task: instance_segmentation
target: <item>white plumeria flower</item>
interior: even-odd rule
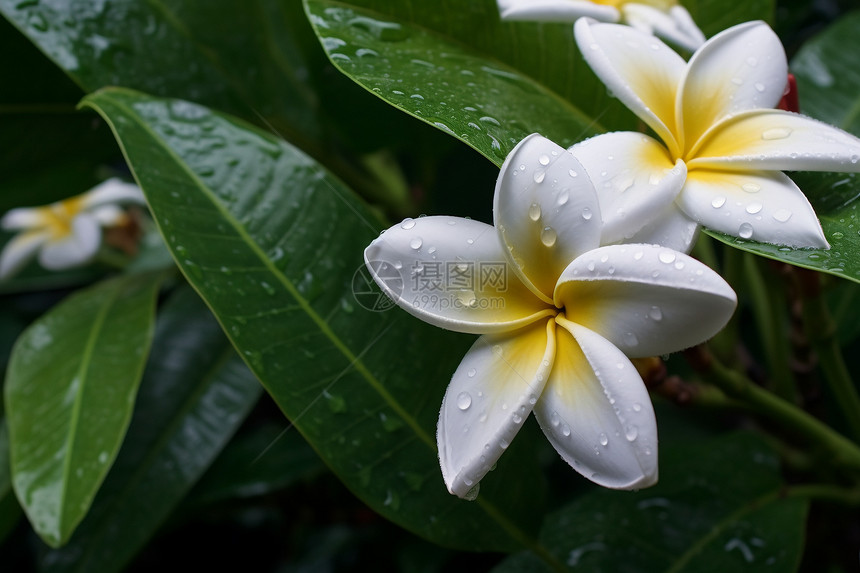
[[[143,194],[137,186],[113,177],[83,194],[45,206],[29,208],[18,208],[8,211],[0,220],[0,226],[6,231],[19,231],[5,246],[0,256],[0,280],[7,278],[19,270],[38,253],[38,261],[45,269],[58,270],[74,267],[86,263],[94,257],[101,243],[101,228],[114,226],[124,221],[126,214],[117,204],[121,202],[144,202]]]
[[[685,254],[654,245],[599,245],[602,224],[597,196],[580,163],[566,150],[535,134],[522,140],[504,162],[495,189],[494,226],[468,219],[443,216],[408,219],[386,231],[365,250],[365,261],[377,283],[395,303],[422,320],[450,330],[481,335],[462,360],[449,385],[441,409],[437,438],[442,474],[450,493],[471,499],[480,480],[497,461],[532,411],[554,448],[575,470],[602,486],[624,489],[647,487],[657,481],[657,428],[647,389],[629,358],[655,356],[679,350],[708,339],[725,325],[737,304],[734,292],[715,272]]]
[[[796,247],[829,247],[813,209],[802,192],[781,170],[860,171],[860,140],[839,129],[801,115],[772,108],[779,103],[787,83],[787,62],[780,40],[763,21],[737,25],[713,37],[694,54],[688,63],[658,40],[631,28],[582,19],[574,25],[576,40],[587,62],[613,93],[657,134],[663,143],[640,133],[621,132],[599,135],[569,149],[584,164],[599,192],[608,234],[603,242],[623,241],[657,243],[684,251],[691,249],[699,224],[734,236]],[[650,195],[649,185],[660,181],[665,171],[677,167],[681,161],[688,172],[674,202],[667,202],[662,216],[653,219],[625,216],[628,201],[643,202]],[[665,201],[664,194],[653,197],[655,203]]]
[[[501,18],[505,20],[519,20],[553,22],[572,22],[584,16],[605,22],[623,22],[648,34],[655,34],[689,51],[694,51],[705,42],[705,37],[693,20],[688,11],[675,0],[640,0],[634,1],[616,0],[497,0]]]

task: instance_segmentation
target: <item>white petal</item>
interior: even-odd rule
[[[478,483],[496,462],[521,428],[545,386],[555,352],[555,322],[550,319],[503,336],[485,335],[479,338],[464,357],[447,390],[440,413],[437,435],[440,464],[445,482],[450,492],[464,498]]]
[[[99,205],[110,203],[128,202],[145,203],[144,195],[137,185],[125,182],[118,178],[111,178],[92,188],[82,196],[84,207],[86,209],[91,209]]]
[[[589,1],[573,0],[498,0],[501,20],[514,21],[569,22],[582,17],[589,17],[608,22],[616,22],[619,18],[619,13],[616,8],[597,4]]]
[[[555,294],[557,305],[564,306],[567,319],[590,329],[604,337],[630,357],[644,357],[666,354],[698,344],[710,338],[723,328],[733,313],[736,303],[736,295],[730,286],[716,273],[702,263],[685,254],[654,245],[614,245],[594,250],[574,260],[561,277]]]
[[[685,253],[689,253],[698,238],[700,225],[689,217],[680,209],[677,201],[668,206],[647,225],[625,242],[629,243],[654,244]]]
[[[755,110],[734,117],[719,125],[708,135],[700,148],[695,151],[695,157],[688,162],[688,168],[708,166],[724,169],[758,169],[860,172],[860,139],[835,127],[802,115],[780,110]]]
[[[689,150],[708,129],[727,116],[754,109],[774,108],[783,95],[787,80],[787,63],[783,47],[775,33],[764,22],[748,22],[728,29],[711,38],[691,58],[687,73],[682,83],[677,113],[681,114],[684,133],[684,147]]]
[[[48,221],[45,216],[46,210],[43,208],[29,208],[23,207],[9,210],[0,220],[0,226],[5,230],[11,231],[33,229],[46,226]]]
[[[72,219],[72,235],[46,243],[39,254],[39,262],[45,268],[51,270],[60,270],[77,266],[85,263],[92,259],[97,252],[101,242],[101,229],[96,219],[87,213],[83,213]]]
[[[686,69],[686,62],[676,53],[658,39],[628,26],[595,23],[586,19],[579,19],[574,26],[576,41],[587,63],[615,96],[651,127],[666,144],[674,156],[680,156],[680,149],[673,134],[675,130],[675,102],[678,88]]]
[[[113,204],[108,204],[97,207],[89,211],[92,216],[98,221],[101,226],[106,227],[116,226],[126,219],[126,215],[124,210],[118,206]]]
[[[11,238],[6,244],[0,254],[0,280],[5,280],[20,270],[28,263],[43,244],[48,240],[49,234],[46,232],[25,232],[17,235]]]
[[[814,210],[800,189],[786,176],[779,172],[759,172],[753,171],[741,173],[698,169],[690,172],[685,186],[677,202],[688,215],[706,227],[745,239],[799,247],[829,248]]]
[[[666,148],[655,140],[645,135],[632,132],[615,132],[597,136],[570,147],[570,151],[584,166],[597,191],[603,223],[601,245],[628,240],[671,205],[683,186],[686,175],[686,165],[679,159],[674,166],[668,155]]]
[[[570,261],[580,254],[598,246],[601,232],[600,211],[597,196],[584,168],[570,152],[538,134],[532,134],[521,141],[506,158],[497,180],[494,201],[494,221],[507,247],[509,260],[525,284],[532,285],[535,293],[549,303],[558,277]]]
[[[557,353],[549,381],[534,410],[538,422],[553,446],[574,469],[597,484],[614,489],[630,489],[647,487],[656,483],[658,475],[656,418],[646,389],[636,369],[624,355],[607,340],[581,326],[559,319],[561,328],[557,328]]]
[[[539,299],[520,281],[507,263],[502,243],[495,228],[477,221],[455,217],[435,216],[406,220],[383,233],[365,251],[365,262],[374,279],[388,296],[403,309],[427,322],[450,330],[473,333],[501,332],[514,329],[555,313],[555,309]]]
[[[678,6],[672,8],[681,8],[681,13],[674,11],[667,12],[651,6],[631,2],[624,4],[621,8],[623,19],[628,24],[645,32],[659,36],[678,46],[691,52],[695,51],[705,40],[704,36],[692,21],[687,11]],[[685,19],[683,13],[687,14]]]

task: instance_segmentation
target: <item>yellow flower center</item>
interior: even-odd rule
[[[37,209],[41,225],[44,229],[49,231],[52,240],[56,240],[68,236],[72,233],[72,221],[83,209],[83,197],[77,196],[66,200],[42,207]]]

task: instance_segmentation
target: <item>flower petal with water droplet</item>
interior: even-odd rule
[[[555,356],[555,322],[549,319],[506,335],[485,335],[479,338],[463,358],[448,387],[441,409],[437,434],[440,463],[445,483],[451,493],[463,497],[489,472],[519,431],[543,391]]]
[[[557,322],[562,328],[556,328],[557,354],[549,380],[534,411],[541,428],[562,458],[581,474],[602,486],[617,489],[630,489],[647,487],[657,482],[657,433],[656,420],[646,388],[635,368],[620,350],[594,332],[558,317]],[[623,438],[635,425],[636,433],[634,440]]]
[[[799,188],[784,173],[755,171],[744,172],[714,171],[707,169],[695,169],[689,173],[684,190],[677,202],[687,215],[706,227],[734,236],[769,243],[800,247],[830,248],[812,206]],[[725,197],[724,204],[718,208],[714,207],[714,197]]]
[[[494,227],[478,221],[453,217],[433,216],[411,220],[409,225],[396,224],[378,237],[365,251],[365,262],[375,281],[398,306],[427,322],[453,331],[474,333],[503,332],[524,326],[555,313],[555,309],[539,299],[519,280],[508,264],[501,241]]]
[[[664,147],[652,138],[635,132],[615,132],[597,136],[575,145],[569,150],[584,166],[596,189],[603,221],[601,245],[628,240],[671,205],[683,186],[686,175],[686,166],[680,160],[673,165]]]
[[[591,17],[603,21],[614,22],[619,19],[620,13],[616,8],[585,0],[498,0],[498,6],[502,20],[513,21],[572,22],[583,17]]]
[[[532,134],[521,141],[507,157],[500,171],[496,187],[494,203],[494,221],[507,248],[508,260],[522,281],[531,286],[534,293],[550,305],[552,291],[561,272],[573,258],[599,245],[601,231],[600,208],[594,188],[587,176],[570,176],[571,172],[585,174],[585,169],[573,155],[550,140],[537,134]],[[534,171],[545,175],[539,184],[530,175]],[[586,209],[592,215],[586,218],[581,215]],[[513,177],[518,170],[521,174]]]
[[[629,357],[645,357],[671,353],[705,341],[721,330],[733,314],[736,304],[736,296],[733,290],[719,275],[702,263],[682,253],[653,245],[626,244],[603,247],[587,253],[573,261],[560,278],[554,296],[558,305],[564,307],[565,318],[595,332],[615,345]],[[655,321],[652,315],[654,306],[661,309],[661,320]],[[635,336],[635,344],[631,344],[630,332]]]

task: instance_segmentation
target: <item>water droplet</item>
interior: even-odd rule
[[[557,232],[551,227],[547,226],[542,230],[540,238],[542,243],[547,247],[552,247],[556,243],[557,237]]]
[[[773,140],[784,139],[788,137],[792,132],[792,130],[788,128],[772,128],[764,131],[761,136],[763,140]]]
[[[533,202],[529,208],[528,213],[530,219],[535,222],[539,220],[542,214],[540,205],[536,202]]]
[[[461,410],[465,411],[471,406],[472,400],[471,395],[467,392],[464,391],[459,394],[457,398],[457,407]]]
[[[663,317],[661,309],[657,306],[652,306],[648,313],[650,318],[656,321],[661,321]]]
[[[742,78],[734,77],[736,78],[732,78],[731,81],[734,85],[738,85],[739,86],[743,84],[743,80]]]
[[[559,206],[565,205],[569,200],[569,192],[565,189],[560,192],[558,198],[557,197],[557,202]]]
[[[744,239],[748,239],[752,237],[754,229],[750,223],[745,222],[740,225],[738,232],[739,237]]]
[[[548,156],[544,154],[540,156],[538,160],[539,162],[542,166],[546,166],[548,165],[550,160]]]
[[[640,403],[634,403],[632,406],[633,411],[638,412],[642,411],[642,407]]]
[[[586,207],[582,209],[582,218],[587,221],[591,219],[593,215],[592,211],[590,208]]]
[[[625,431],[625,438],[629,441],[635,441],[638,436],[638,427],[634,425],[629,425]]]
[[[641,251],[637,251],[633,256],[634,260],[641,260],[644,255],[645,254]]]
[[[741,186],[744,191],[748,193],[756,193],[761,190],[761,186],[755,183],[746,183]]]
[[[763,84],[758,82],[754,84],[755,89],[759,92],[761,93],[765,91],[766,90],[766,86]]]
[[[512,417],[512,421],[516,424],[520,424],[522,421],[522,417],[519,415],[515,413]]]
[[[401,228],[405,230],[407,230],[412,229],[415,225],[416,223],[414,219],[408,218],[401,223]]]
[[[467,373],[467,375],[469,378],[473,378],[476,374],[476,369],[474,368],[470,368]]]
[[[478,498],[480,487],[480,483],[478,483],[467,492],[463,497],[464,500],[469,501],[473,501]]]
[[[562,434],[566,437],[569,437],[571,434],[571,430],[568,424],[563,424],[561,430]]]
[[[414,238],[410,241],[410,247],[414,250],[416,250],[420,249],[423,243],[422,239],[418,237]]]
[[[726,202],[726,198],[721,196],[714,198],[711,203],[713,208],[721,208]]]
[[[541,183],[544,181],[546,173],[543,171],[536,171],[534,174],[533,178],[536,183]]]
[[[587,269],[592,272],[595,270],[596,266],[594,261],[589,261],[587,264]]]
[[[755,214],[760,212],[761,211],[763,207],[761,203],[759,203],[755,202],[750,204],[746,207],[746,212],[750,214]]]
[[[675,261],[676,257],[675,253],[671,251],[661,251],[658,256],[659,259],[662,263],[669,264]]]
[[[568,175],[573,178],[578,177],[578,173],[577,172],[573,170],[569,170]]]
[[[626,346],[634,347],[637,346],[639,342],[637,337],[633,332],[628,332],[623,335],[623,340]]]
[[[557,412],[553,411],[551,414],[550,419],[551,424],[556,427],[560,424],[560,420],[559,416]]]

